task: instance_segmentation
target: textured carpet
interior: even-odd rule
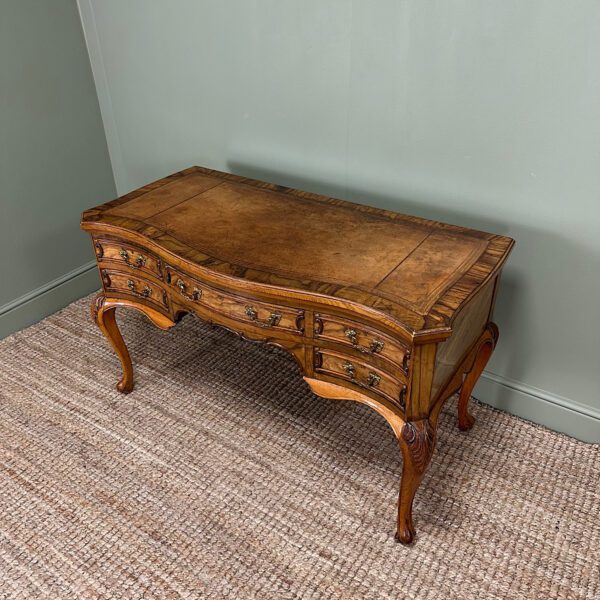
[[[600,598],[600,447],[584,444],[478,404],[472,409],[478,422],[469,434],[459,432],[455,423],[456,402],[449,402],[441,418],[438,446],[415,503],[417,542],[412,548],[394,543],[393,536],[401,458],[395,439],[384,420],[362,404],[321,400],[310,393],[292,359],[279,350],[241,341],[232,334],[188,317],[168,333],[156,329],[139,314],[131,311],[119,317],[136,366],[136,390],[126,397],[114,390],[119,366],[106,341],[89,319],[88,298],[0,342],[0,599],[137,598],[461,598]]]

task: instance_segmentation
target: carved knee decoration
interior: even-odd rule
[[[407,545],[413,542],[415,535],[415,530],[412,518],[412,508],[415,494],[430,461],[435,445],[436,433],[435,428],[427,418],[419,421],[408,421],[403,425],[399,440],[403,456],[403,468],[398,506],[398,514],[396,540]]]

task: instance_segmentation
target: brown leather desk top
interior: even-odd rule
[[[200,167],[193,167],[144,187],[118,199],[85,212],[82,225],[97,223],[140,234],[180,257],[214,272],[262,285],[269,284],[285,289],[294,297],[294,292],[319,294],[369,307],[385,315],[416,337],[447,333],[459,308],[502,267],[514,242],[510,238],[414,217],[283,187]]]

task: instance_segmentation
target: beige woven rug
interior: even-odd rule
[[[135,311],[122,315],[121,320],[136,365],[137,387],[128,397],[115,391],[118,362],[89,317],[87,298],[34,326],[0,342],[0,599],[140,598],[421,598],[600,598],[600,447],[581,443],[480,405],[473,408],[478,422],[469,434],[460,433],[455,424],[455,402],[449,402],[442,416],[437,451],[416,499],[417,544],[409,548],[393,542],[397,487],[402,460],[394,438],[383,419],[363,405],[319,399],[310,393],[291,358],[278,350],[239,340],[234,335],[189,317],[168,333],[156,329]]]

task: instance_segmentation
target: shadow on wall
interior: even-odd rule
[[[509,236],[518,240],[515,249],[502,276],[502,282],[496,305],[495,319],[501,323],[501,337],[506,341],[497,348],[504,351],[496,352],[488,367],[491,372],[508,374],[511,379],[521,381],[526,378],[530,365],[528,358],[538,333],[535,329],[535,320],[528,318],[536,308],[529,285],[535,277],[527,267],[531,253],[547,252],[551,254],[553,249],[560,247],[560,253],[569,253],[571,260],[577,260],[577,256],[582,250],[551,233],[525,225],[504,222],[450,209],[451,202],[438,197],[434,200],[421,199],[417,201],[386,195],[366,189],[352,188],[302,177],[295,174],[285,173],[231,159],[227,164],[227,170],[232,173],[343,199],[352,199],[357,202],[421,217]],[[524,331],[528,341],[521,339]],[[518,252],[519,261],[513,260]]]

